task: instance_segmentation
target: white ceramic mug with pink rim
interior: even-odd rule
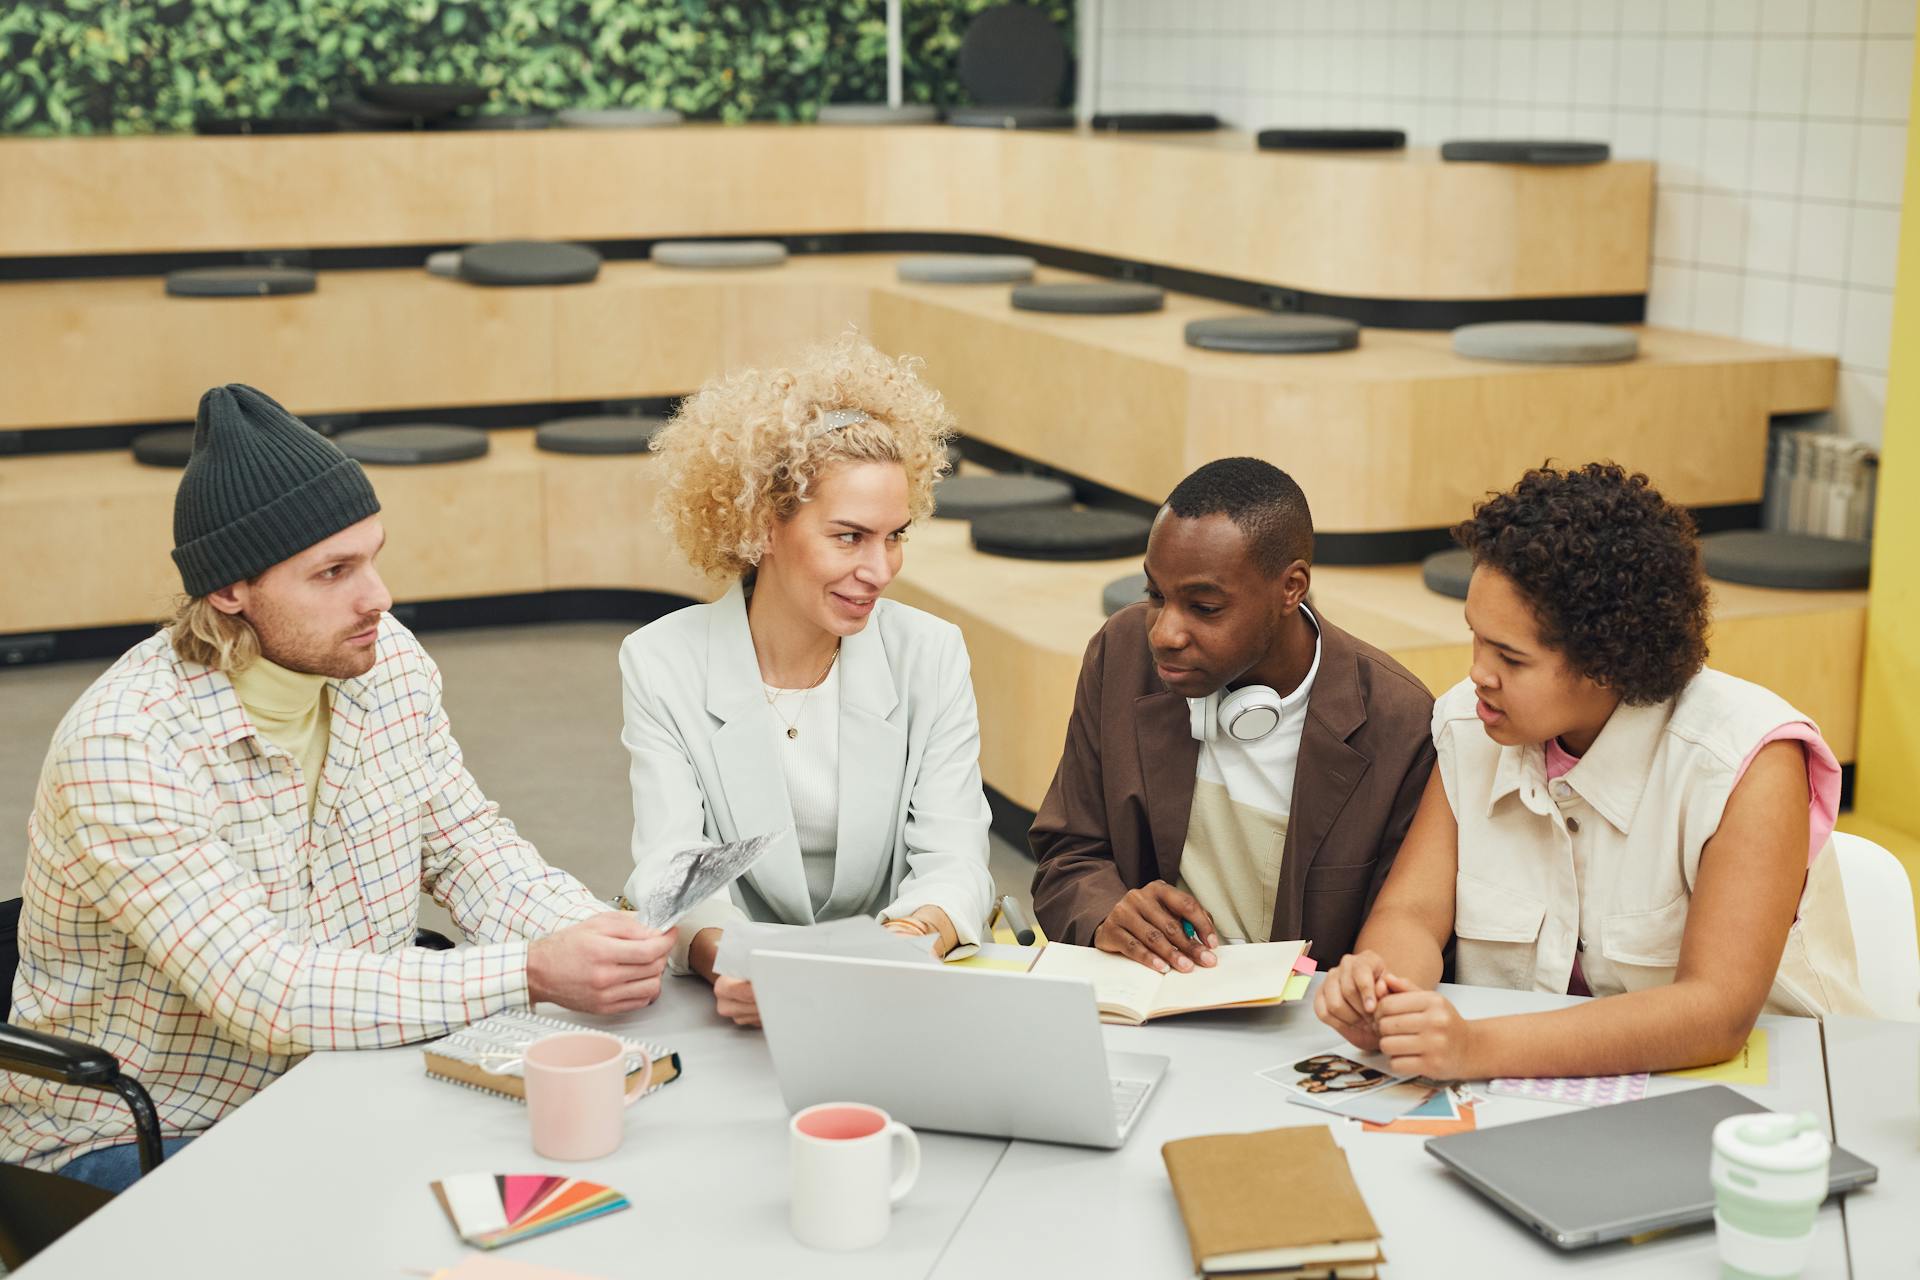
[[[524,1053],[523,1070],[534,1152],[546,1158],[572,1161],[589,1160],[608,1155],[618,1148],[624,1136],[625,1108],[642,1096],[651,1084],[653,1061],[643,1050],[634,1050],[616,1036],[594,1029],[550,1034],[532,1042]],[[638,1052],[644,1065],[630,1087],[626,1082],[626,1063],[630,1052]]]
[[[799,1111],[789,1123],[793,1186],[791,1221],[793,1233],[804,1245],[827,1250],[857,1250],[879,1243],[888,1233],[892,1207],[911,1191],[920,1170],[920,1147],[915,1133],[879,1108],[857,1103],[824,1103]],[[904,1151],[904,1167],[895,1175],[893,1153],[897,1138]]]

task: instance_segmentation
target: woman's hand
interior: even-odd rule
[[[713,985],[717,1011],[720,1016],[731,1019],[738,1027],[759,1028],[761,1024],[754,992],[751,983],[745,979],[721,976],[715,978]]]
[[[1376,1004],[1387,992],[1384,960],[1372,950],[1347,954],[1326,976],[1320,985],[1314,1004],[1315,1014],[1358,1048],[1372,1053],[1381,1047],[1375,1021]]]
[[[882,924],[888,931],[907,937],[924,937],[934,940],[929,943],[933,956],[944,957],[958,943],[957,933],[945,911],[939,907],[930,905],[918,908],[908,915],[887,920]]]
[[[1374,1018],[1379,1051],[1388,1056],[1394,1073],[1443,1081],[1478,1078],[1471,1061],[1472,1024],[1461,1016],[1451,1002],[1437,992],[1421,989],[1390,973],[1384,979],[1388,993],[1378,1000]]]

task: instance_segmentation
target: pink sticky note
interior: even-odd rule
[[[1311,975],[1317,971],[1317,961],[1307,954],[1303,952],[1293,965],[1293,973]]]

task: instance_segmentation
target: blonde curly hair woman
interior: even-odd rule
[[[978,726],[967,655],[957,627],[883,596],[901,566],[908,528],[929,512],[954,421],[938,393],[919,378],[917,360],[890,358],[851,334],[805,355],[794,367],[734,372],[711,382],[688,400],[653,444],[666,475],[659,516],[693,566],[731,585],[716,602],[676,612],[633,633],[621,648],[625,722],[635,809],[631,898],[653,883],[675,851],[693,844],[771,834],[775,843],[745,875],[683,919],[673,969],[698,972],[714,983],[718,1012],[745,1026],[759,1022],[751,987],[741,975],[715,973],[719,942],[729,925],[748,920],[798,924],[867,914],[941,952],[978,941],[993,899],[987,860],[988,811],[978,769]]]

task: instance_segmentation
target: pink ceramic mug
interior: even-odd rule
[[[628,1045],[616,1037],[601,1031],[585,1030],[552,1034],[534,1041],[525,1051],[523,1071],[535,1152],[555,1160],[590,1160],[610,1154],[620,1146],[624,1131],[624,1109],[644,1094],[651,1082],[653,1061],[640,1050],[643,1067],[630,1087],[625,1084]]]

